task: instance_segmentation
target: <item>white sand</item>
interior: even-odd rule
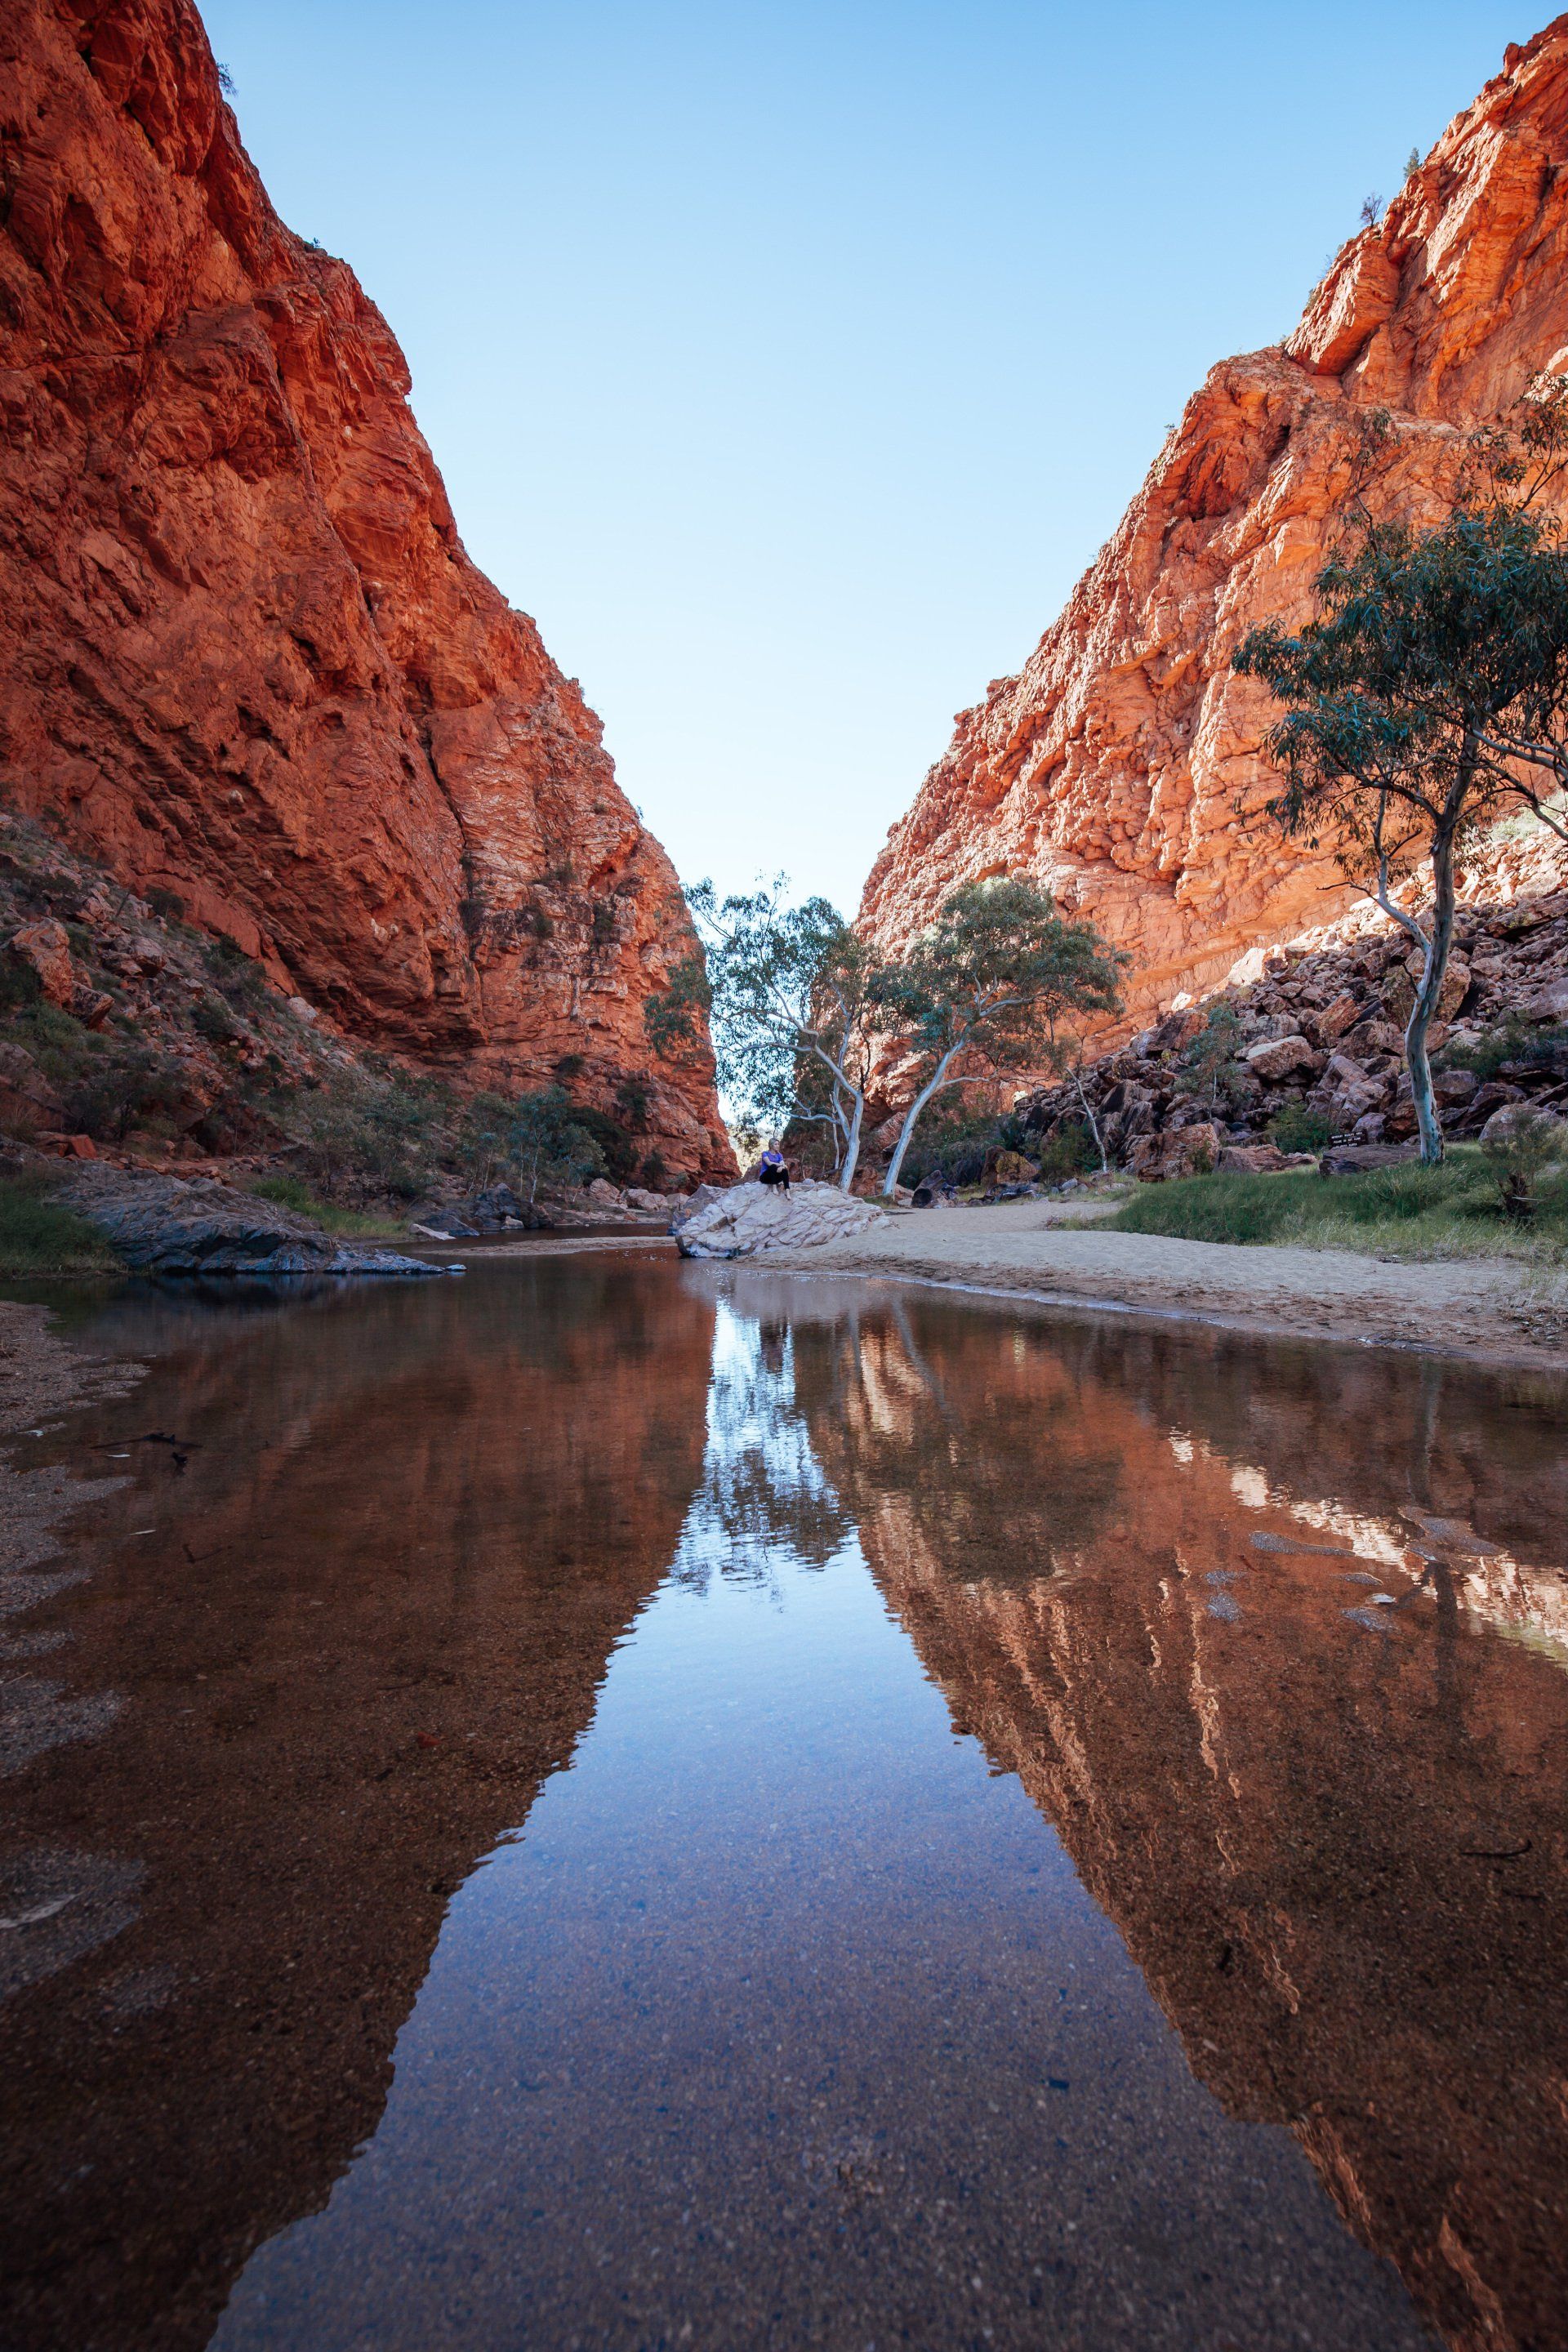
[[[1388,1262],[1336,1251],[1225,1244],[1097,1230],[1083,1203],[1050,1201],[904,1212],[871,1233],[808,1250],[768,1254],[768,1267],[912,1277],[1190,1315],[1255,1328],[1387,1344],[1418,1345],[1568,1370],[1568,1300],[1563,1282],[1548,1283],[1522,1268],[1495,1262]]]

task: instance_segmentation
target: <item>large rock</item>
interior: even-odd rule
[[[0,34],[0,635],[27,654],[0,670],[0,790],[29,814],[53,809],[73,840],[136,887],[172,890],[193,919],[260,958],[275,982],[351,1034],[472,1075],[538,1086],[568,1054],[583,1062],[573,1092],[606,1108],[628,1074],[647,1087],[646,1142],[675,1176],[733,1171],[706,1052],[680,1069],[651,1056],[642,1010],[692,937],[673,869],[617,786],[597,719],[520,614],[467,558],[437,468],[408,407],[405,357],[350,268],[284,226],[249,163],[191,0],[8,0]]]
[[[1098,924],[1133,961],[1125,992],[1128,1029],[1142,1028],[1178,994],[1216,987],[1244,954],[1320,925],[1351,902],[1327,842],[1287,841],[1260,811],[1279,782],[1263,747],[1275,706],[1260,684],[1233,675],[1230,655],[1250,627],[1273,620],[1293,630],[1312,612],[1312,582],[1346,520],[1370,418],[1382,410],[1392,426],[1370,491],[1373,504],[1416,522],[1447,509],[1467,429],[1496,419],[1568,343],[1568,176],[1560,169],[1568,102],[1568,17],[1521,47],[1448,128],[1381,216],[1341,249],[1289,342],[1220,363],[1184,408],[1123,520],[1019,675],[994,679],[929,774],[868,877],[859,923],[884,948],[907,945],[960,881],[997,871],[1029,877]],[[1477,887],[1517,854],[1501,837],[1489,844]]]
[[[1306,1038],[1298,1034],[1277,1039],[1265,1039],[1247,1048],[1242,1057],[1246,1067],[1252,1075],[1267,1082],[1274,1083],[1298,1073],[1314,1074],[1322,1065],[1322,1055],[1314,1049]]]
[[[1525,1101],[1504,1105],[1491,1113],[1480,1129],[1479,1139],[1482,1145],[1501,1146],[1525,1135],[1545,1132],[1561,1153],[1568,1154],[1568,1122],[1551,1110]]]
[[[749,1182],[729,1188],[701,1205],[675,1229],[682,1255],[697,1258],[734,1259],[786,1248],[809,1247],[860,1233],[887,1221],[885,1213],[871,1202],[846,1194],[827,1183],[803,1181],[785,1191]]]
[[[165,1276],[424,1276],[450,1271],[398,1253],[341,1243],[301,1215],[212,1180],[147,1176],[91,1166],[76,1172],[62,1189],[62,1198],[98,1226],[134,1270]]]
[[[59,1009],[70,1010],[76,993],[77,978],[70,950],[70,939],[66,925],[56,918],[43,918],[21,926],[9,941],[10,952],[35,971],[44,1000]]]

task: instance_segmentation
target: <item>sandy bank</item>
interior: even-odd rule
[[[1426,1348],[1561,1370],[1568,1366],[1568,1286],[1499,1263],[1393,1263],[1341,1252],[1212,1244],[1099,1230],[1080,1207],[1051,1202],[904,1213],[867,1234],[806,1250],[768,1254],[769,1267],[923,1279],[1152,1312],[1186,1314],[1259,1330]]]

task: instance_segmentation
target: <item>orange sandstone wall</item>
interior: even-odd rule
[[[539,637],[465,555],[436,466],[406,404],[409,373],[396,341],[349,269],[282,226],[242,147],[199,18],[189,0],[12,0],[0,14],[0,613],[8,655],[0,681],[0,792],[29,813],[45,813],[132,886],[175,890],[195,920],[230,935],[350,1034],[468,1076],[537,1080],[565,1053],[584,1055],[584,1088],[605,1093],[628,1071],[652,1080],[651,1138],[683,1172],[724,1173],[732,1167],[707,1066],[678,1076],[648,1065],[641,1003],[684,947],[687,924],[673,870],[617,787],[597,720]]]
[[[1276,783],[1260,747],[1273,708],[1265,691],[1229,674],[1230,652],[1247,629],[1274,616],[1297,625],[1310,613],[1312,581],[1343,519],[1370,411],[1386,408],[1394,432],[1374,495],[1390,512],[1435,513],[1450,491],[1462,433],[1510,407],[1532,371],[1568,365],[1568,16],[1519,49],[1447,131],[1383,216],[1343,247],[1285,346],[1221,362],[1190,402],[1119,528],[1019,675],[994,682],[984,703],[959,715],[955,735],[871,871],[860,925],[887,946],[907,943],[960,882],[1000,872],[1027,875],[1098,924],[1133,958],[1128,1005],[1135,1020],[1179,991],[1212,987],[1247,950],[1322,923],[1351,902],[1331,863],[1282,839],[1260,810]],[[1492,877],[1551,882],[1560,866],[1549,853],[1540,876]]]

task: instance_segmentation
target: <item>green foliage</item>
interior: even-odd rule
[[[145,892],[145,902],[153,914],[165,921],[171,922],[182,920],[185,913],[185,902],[175,891],[163,887],[155,886]]]
[[[615,1090],[615,1100],[626,1128],[633,1133],[639,1132],[646,1127],[651,1104],[651,1092],[647,1082],[639,1076],[628,1076],[619,1080]]]
[[[274,1116],[302,1149],[300,1161],[309,1183],[333,1196],[363,1199],[380,1192],[412,1201],[426,1189],[438,1160],[438,1121],[444,1104],[438,1090],[404,1080],[359,1077],[308,1093],[273,1097]]]
[[[660,1056],[689,1058],[700,1052],[704,1020],[710,1024],[720,1085],[739,1116],[763,1132],[782,1132],[794,1122],[826,1125],[837,1139],[844,1183],[852,1176],[877,1015],[876,971],[869,949],[827,902],[818,897],[795,908],[786,903],[786,879],[780,875],[767,888],[719,900],[710,882],[699,883],[685,893],[700,936],[691,952],[671,970],[667,988],[645,1002],[645,1022],[650,1041]]]
[[[259,964],[227,936],[219,936],[206,950],[205,960],[216,988],[231,1004],[251,1010],[258,1009],[266,1001],[268,993],[267,979]]]
[[[668,1182],[669,1173],[668,1164],[661,1154],[656,1150],[647,1153],[642,1161],[639,1172],[640,1182],[646,1189],[657,1192],[663,1192]]]
[[[1057,1182],[1098,1169],[1100,1157],[1089,1127],[1086,1122],[1073,1122],[1061,1128],[1057,1134],[1037,1147],[1031,1147],[1039,1162],[1041,1182]]]
[[[1568,777],[1568,553],[1559,524],[1534,502],[1568,461],[1568,383],[1536,377],[1506,430],[1472,436],[1458,506],[1444,521],[1426,530],[1362,517],[1318,577],[1319,615],[1293,636],[1273,623],[1251,633],[1232,658],[1238,672],[1262,679],[1285,708],[1267,740],[1283,785],[1267,807],[1286,834],[1332,848],[1347,870],[1419,944],[1422,973],[1405,1040],[1425,1160],[1439,1163],[1445,1148],[1431,1090],[1426,1036],[1442,989],[1453,933],[1456,874],[1500,817],[1523,810],[1568,838],[1555,799]],[[1425,926],[1394,895],[1426,862],[1433,909]],[[1376,411],[1365,422],[1365,458],[1381,458],[1393,436],[1388,418]]]
[[[36,970],[18,954],[0,954],[0,1015],[32,1008],[42,1003],[41,984]]]
[[[64,1276],[109,1275],[123,1270],[123,1262],[90,1222],[49,1196],[55,1180],[47,1174],[0,1178],[0,1276],[8,1279],[43,1278]]]
[[[203,997],[192,1008],[192,1024],[197,1034],[211,1043],[221,1045],[227,1044],[241,1034],[240,1026],[225,1003],[218,997]]]
[[[395,1230],[388,1219],[363,1213],[318,1198],[300,1176],[285,1172],[256,1177],[247,1187],[257,1197],[268,1200],[310,1219],[331,1234],[363,1236]]]
[[[1267,1131],[1268,1139],[1281,1152],[1300,1153],[1323,1150],[1332,1140],[1332,1122],[1326,1113],[1299,1102],[1290,1102],[1268,1121]]]
[[[604,1173],[619,1186],[632,1180],[640,1157],[638,1146],[626,1126],[609,1113],[595,1107],[574,1105],[572,1114],[574,1124],[593,1143],[599,1158],[589,1173]]]
[[[1557,1024],[1538,1027],[1511,1013],[1499,1028],[1483,1034],[1473,1045],[1464,1041],[1446,1047],[1436,1058],[1440,1066],[1468,1068],[1484,1081],[1491,1079],[1507,1065],[1568,1070],[1568,1026]]]
[[[1505,1213],[1497,1184],[1478,1149],[1460,1146],[1439,1169],[1412,1161],[1327,1181],[1309,1171],[1275,1175],[1216,1174],[1141,1187],[1105,1223],[1111,1230],[1163,1234],[1205,1242],[1334,1247],[1388,1256],[1530,1255],[1554,1262],[1568,1251],[1568,1176],[1538,1181],[1530,1234],[1524,1238]]]
[[[1128,959],[1105,944],[1092,927],[1060,918],[1050,898],[1016,877],[964,886],[946,901],[935,925],[915,945],[903,965],[878,973],[871,990],[884,1026],[904,1038],[924,1073],[884,1181],[888,1193],[898,1181],[910,1138],[924,1105],[940,1090],[961,1082],[975,1059],[997,1072],[1063,1064],[1067,1050],[1058,1034],[1063,1022],[1118,1008],[1120,974]]]
[[[529,1203],[534,1201],[541,1184],[580,1184],[604,1171],[605,1160],[599,1144],[585,1124],[585,1116],[560,1086],[521,1094],[515,1104],[509,1139],[509,1158],[517,1170]]]
[[[1479,1148],[1498,1187],[1504,1213],[1518,1222],[1531,1221],[1536,1213],[1538,1185],[1549,1168],[1559,1165],[1563,1158],[1564,1134],[1562,1122],[1542,1112],[1533,1111],[1521,1105],[1502,1126],[1502,1131],[1483,1139]]]
[[[1223,1001],[1211,1004],[1205,1013],[1203,1024],[1182,1050],[1171,1073],[1175,1090],[1217,1112],[1225,1103],[1239,1098],[1247,1087],[1237,1057],[1244,1038],[1240,1020],[1233,1007]]]
[[[182,1066],[171,1057],[135,1043],[114,1041],[94,1055],[66,1090],[63,1106],[69,1127],[99,1140],[118,1143],[153,1117],[178,1118],[188,1103],[188,1091]]]

